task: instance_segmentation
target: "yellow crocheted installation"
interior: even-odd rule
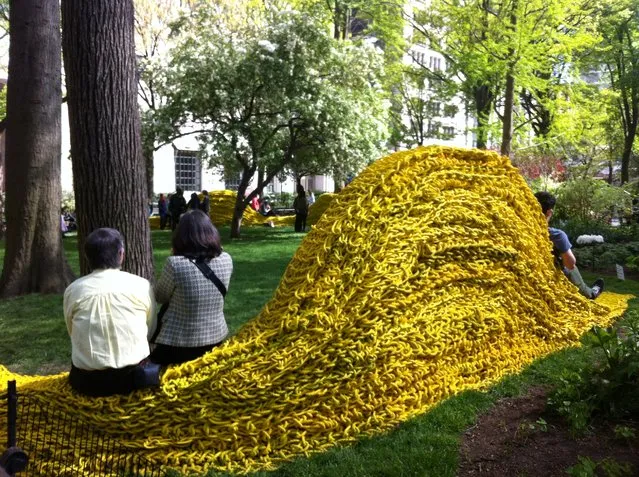
[[[337,194],[329,193],[322,193],[317,199],[309,208],[308,213],[307,220],[307,224],[311,225],[315,225],[319,220],[323,214],[330,205]]]
[[[508,373],[517,372],[537,358],[577,343],[580,335],[595,324],[608,325],[624,311],[629,296],[605,294],[595,302],[584,299],[553,265],[546,223],[530,190],[509,160],[489,152],[431,147],[393,154],[374,163],[337,196],[312,231],[305,238],[288,267],[275,294],[256,319],[220,347],[200,359],[171,368],[164,374],[160,390],[137,392],[129,396],[89,399],[72,393],[65,375],[49,377],[15,376],[0,366],[0,384],[17,377],[20,392],[74,415],[152,461],[188,473],[203,473],[211,468],[242,472],[273,467],[285,459],[327,449],[335,444],[382,432],[464,389],[484,387]],[[92,475],[96,459],[71,435],[57,443],[66,453],[76,455],[80,475]],[[37,461],[45,476],[48,464],[44,455]],[[60,423],[52,418],[47,425],[52,429]]]

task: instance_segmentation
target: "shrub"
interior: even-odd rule
[[[632,196],[621,187],[612,186],[605,182],[600,180],[590,178],[586,179],[571,180],[563,183],[557,190],[557,205],[555,213],[558,220],[572,220],[606,222],[611,218],[616,215],[625,217],[631,213],[631,206]]]
[[[596,359],[576,372],[570,372],[561,378],[561,385],[549,396],[548,403],[550,408],[566,418],[576,432],[584,431],[594,415],[619,418],[639,415],[639,400],[635,399],[639,391],[639,312],[631,311],[623,322],[616,326],[608,329],[595,327],[582,338],[582,343],[595,351]]]
[[[616,263],[632,269],[636,262],[635,256],[639,256],[639,242],[630,242],[623,244],[611,244],[607,243],[574,248],[573,250],[580,268],[603,269],[613,269]]]
[[[65,209],[69,211],[75,211],[75,202],[74,193],[71,191],[65,191],[62,193],[61,208],[61,209]]]
[[[620,243],[634,241],[639,237],[639,225],[637,224],[615,227],[611,226],[604,222],[598,221],[591,219],[580,219],[579,218],[564,220],[553,220],[551,225],[560,228],[566,233],[574,245],[578,236],[583,235],[602,235],[606,243]]]

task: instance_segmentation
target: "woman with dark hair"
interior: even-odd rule
[[[150,341],[156,344],[151,354],[151,361],[162,364],[179,363],[195,359],[209,351],[222,342],[228,334],[228,328],[223,314],[224,298],[228,288],[233,266],[231,256],[222,250],[219,233],[206,214],[199,210],[191,210],[182,216],[174,235],[172,255],[168,258],[155,289],[156,302],[163,304],[158,320],[157,327]]]

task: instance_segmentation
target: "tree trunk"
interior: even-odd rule
[[[613,183],[613,161],[609,161],[608,164],[608,181],[607,179],[608,184],[612,185]]]
[[[137,102],[136,61],[134,47],[134,12],[132,0],[91,1],[87,0],[62,0],[63,43],[71,135],[71,147],[82,274],[89,272],[89,265],[82,251],[86,236],[97,227],[110,227],[118,229],[126,239],[126,251],[123,269],[149,279],[153,278],[153,271],[148,220],[146,172],[141,147],[139,110]]]
[[[265,169],[264,165],[260,165],[258,168],[257,172],[258,186],[257,195],[258,193],[261,198],[263,195],[263,191],[265,183],[264,181],[265,173]],[[263,186],[259,186],[260,184],[264,184]]]
[[[480,149],[486,149],[488,140],[489,120],[492,107],[493,96],[488,86],[483,85],[475,87],[474,93],[477,122],[476,147]]]
[[[33,292],[48,293],[62,293],[73,277],[64,254],[61,233],[61,186],[60,181],[61,159],[61,75],[59,6],[57,0],[13,0],[10,4],[11,27],[7,108],[6,167],[6,215],[7,226],[6,252],[0,286],[0,296],[9,297]]]
[[[629,181],[629,170],[630,160],[632,156],[633,145],[636,136],[637,128],[637,123],[636,118],[633,123],[630,125],[629,129],[624,138],[624,146],[621,161],[621,186]]]
[[[506,85],[504,107],[503,122],[502,135],[501,154],[504,156],[510,157],[513,132],[513,115],[515,91],[515,78],[510,70],[506,78]]]
[[[231,238],[240,238],[240,232],[243,215],[243,213],[250,200],[253,198],[255,191],[248,197],[244,198],[245,193],[253,176],[255,173],[255,168],[244,168],[240,181],[237,192],[233,215],[231,226],[230,235]]]
[[[149,144],[143,144],[143,155],[145,167],[146,186],[147,196],[149,202],[152,200],[154,192],[153,193],[154,157],[154,150],[153,143]]]
[[[340,27],[340,19],[341,15],[340,0],[335,0],[334,10],[333,15],[333,19],[334,25],[333,38],[337,40],[341,40]]]

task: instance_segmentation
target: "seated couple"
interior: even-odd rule
[[[159,365],[179,363],[197,358],[221,343],[229,333],[223,312],[224,299],[229,283],[233,266],[231,257],[222,250],[219,234],[207,215],[197,209],[182,216],[172,242],[172,256],[168,258],[155,290],[146,279],[120,270],[125,252],[123,237],[116,229],[104,228],[94,230],[86,239],[85,252],[93,272],[70,284],[64,295],[64,314],[72,345],[72,366],[69,378],[71,386],[78,392],[92,396],[103,396],[128,393],[135,389],[156,385],[159,381]],[[156,301],[164,306],[156,319]]]

